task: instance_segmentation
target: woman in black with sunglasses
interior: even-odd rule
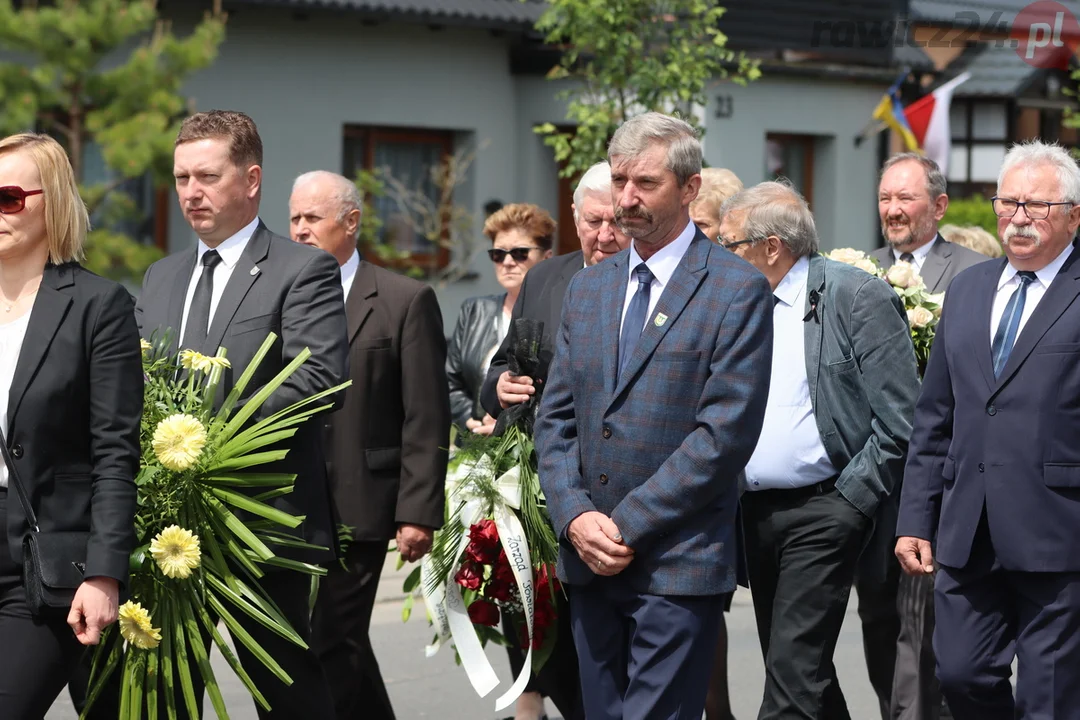
[[[0,424],[8,448],[0,456],[0,651],[0,718],[41,719],[63,688],[85,645],[98,644],[102,630],[117,618],[119,587],[125,582],[133,544],[143,378],[133,299],[122,286],[86,271],[79,264],[89,223],[66,153],[56,141],[44,135],[22,134],[0,140]],[[84,551],[67,548],[75,557],[48,558],[60,565],[78,567],[70,587],[77,587],[71,606],[51,607],[36,615],[31,612],[23,569],[23,539],[38,527],[42,534],[62,532],[89,533]],[[22,495],[33,513],[25,512]]]
[[[488,253],[494,265],[497,280],[506,292],[500,294],[470,298],[463,303],[454,333],[448,345],[447,369],[452,417],[460,431],[488,435],[494,429],[495,420],[485,413],[479,402],[479,394],[491,360],[509,329],[509,319],[526,272],[536,264],[551,256],[556,224],[547,211],[533,204],[513,204],[505,206],[487,218],[483,232],[493,243]]]

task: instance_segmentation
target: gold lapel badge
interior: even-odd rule
[[[658,313],[654,321],[655,326],[660,327],[664,325],[668,318],[669,317],[662,313]]]

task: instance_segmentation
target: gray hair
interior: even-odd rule
[[[889,169],[903,162],[913,161],[919,164],[924,171],[926,179],[928,193],[931,200],[935,200],[947,191],[947,181],[936,162],[932,159],[916,152],[903,152],[891,156],[884,164],[879,175],[878,182],[879,187],[884,175]]]
[[[317,170],[302,174],[295,179],[293,186],[293,193],[302,186],[315,181],[325,181],[330,185],[329,196],[338,210],[337,219],[341,223],[349,213],[355,210],[362,210],[362,199],[357,185],[340,174],[321,170]]]
[[[804,198],[789,183],[781,181],[770,181],[760,183],[737,193],[726,201],[721,208],[721,216],[728,216],[730,212],[744,219],[743,229],[745,238],[757,242],[769,236],[777,236],[797,259],[818,252],[819,240],[813,216]]]
[[[614,157],[623,156],[636,157],[647,151],[651,143],[660,142],[667,146],[667,167],[675,176],[679,185],[684,186],[690,177],[701,172],[703,153],[697,131],[685,121],[657,112],[648,112],[629,119],[618,128],[611,140],[608,149],[609,163]]]
[[[1048,143],[1038,140],[1033,140],[1014,145],[1005,155],[998,177],[998,190],[1000,191],[1005,175],[1014,168],[1027,165],[1051,165],[1056,171],[1062,196],[1061,201],[1080,204],[1080,169],[1068,150],[1055,143]]]
[[[585,194],[610,194],[611,175],[609,162],[603,161],[591,166],[583,175],[573,193],[574,213],[575,222],[577,221],[579,210],[582,204]]]

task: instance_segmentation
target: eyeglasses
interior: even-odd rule
[[[728,250],[732,250],[736,247],[746,244],[752,244],[758,241],[755,239],[746,239],[738,241],[727,241],[721,236],[719,236],[716,241],[723,247]]]
[[[509,254],[514,261],[519,263],[524,262],[529,258],[531,251],[541,249],[536,247],[517,247],[509,250],[497,249],[494,248],[487,251],[490,258],[494,263],[502,263]]]
[[[14,214],[22,211],[25,207],[25,201],[27,197],[43,193],[42,189],[28,191],[16,186],[5,186],[0,188],[0,213],[5,214]]]
[[[1048,217],[1051,207],[1057,205],[1075,205],[1071,202],[1059,202],[1031,201],[1023,202],[1010,199],[1004,199],[994,196],[992,200],[994,212],[997,216],[1011,219],[1022,206],[1028,219],[1044,219]]]

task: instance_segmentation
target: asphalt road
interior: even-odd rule
[[[462,669],[455,664],[452,650],[444,648],[431,658],[425,658],[424,648],[432,637],[420,602],[410,621],[402,624],[400,592],[402,574],[390,567],[385,573],[380,588],[380,602],[374,611],[371,634],[399,720],[438,718],[445,720],[494,720],[512,714],[508,711],[496,715],[494,701],[512,682],[504,649],[490,645],[488,655],[503,684],[486,698],[479,698],[471,687]],[[764,674],[749,592],[741,588],[727,617],[729,632],[729,679],[735,717],[739,720],[754,720],[760,703]],[[866,674],[854,594],[836,653],[835,662],[852,718],[859,720],[875,720],[880,717],[875,698]],[[215,656],[215,668],[219,678],[224,677],[223,694],[233,720],[256,720],[254,706],[219,656]],[[76,716],[65,691],[50,710],[45,720],[70,720]],[[206,718],[215,717],[208,702]],[[558,718],[553,708],[549,708],[551,720]]]

